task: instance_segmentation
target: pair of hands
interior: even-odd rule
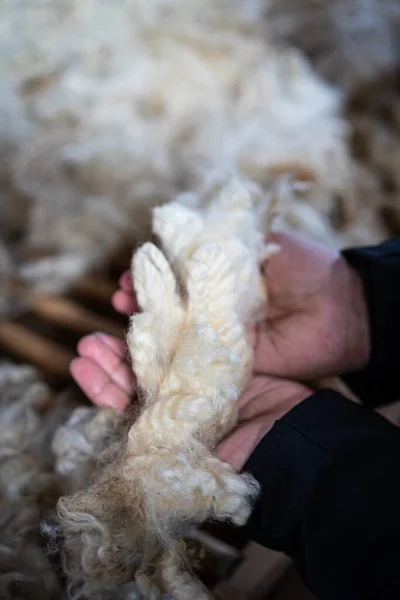
[[[358,275],[345,261],[337,251],[293,234],[274,235],[272,241],[280,244],[282,250],[269,260],[265,268],[268,293],[268,319],[256,327],[251,333],[255,356],[254,372],[247,389],[239,401],[239,425],[217,448],[217,455],[239,471],[255,447],[277,420],[312,393],[305,382],[363,368],[368,361],[370,340],[367,309],[361,281]],[[135,385],[124,342],[105,334],[93,334],[82,338],[78,345],[78,357],[71,364],[71,375],[89,398],[98,406],[108,406],[121,413],[135,398]],[[139,310],[129,272],[125,272],[120,279],[120,289],[113,295],[112,304],[117,311],[129,315]]]

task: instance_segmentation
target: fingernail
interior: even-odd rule
[[[104,332],[94,332],[92,335],[101,340],[107,339],[108,335]]]

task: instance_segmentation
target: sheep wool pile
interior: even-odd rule
[[[234,179],[225,183],[211,181],[201,193],[155,209],[153,213],[153,230],[160,240],[162,250],[148,242],[135,253],[132,265],[137,296],[143,312],[132,317],[127,340],[142,400],[140,415],[121,435],[120,449],[112,449],[113,460],[102,466],[89,487],[59,500],[57,510],[64,543],[64,566],[78,597],[87,597],[91,584],[118,585],[134,579],[144,598],[154,598],[165,590],[176,600],[211,598],[210,594],[190,572],[183,541],[192,527],[210,519],[231,521],[237,525],[244,525],[259,487],[251,476],[237,473],[213,454],[216,444],[235,426],[237,401],[249,378],[252,368],[252,349],[246,337],[246,326],[265,313],[266,291],[261,279],[260,265],[278,249],[274,244],[265,245],[262,224],[271,221],[272,199],[269,203],[255,186]],[[99,431],[106,430],[108,418],[98,421]]]
[[[55,429],[63,423],[69,412],[77,405],[66,397],[56,397],[40,379],[39,373],[31,366],[18,366],[4,361],[0,366],[0,497],[1,505],[0,528],[0,597],[5,600],[23,599],[28,600],[55,600],[62,597],[62,589],[55,570],[44,553],[40,529],[40,522],[49,509],[53,509],[59,496],[64,490],[61,478],[54,468],[54,456],[49,450]]]
[[[316,229],[335,245],[381,239],[386,234],[373,210],[363,211],[365,190],[359,191],[359,171],[347,148],[348,125],[341,115],[342,94],[317,76],[298,49],[274,46],[264,18],[266,3],[261,0],[116,0],[112,3],[101,0],[0,0],[0,75],[2,86],[0,97],[0,237],[3,241],[0,278],[6,283],[18,278],[18,286],[3,285],[1,309],[4,315],[18,307],[12,289],[25,287],[22,298],[26,304],[32,290],[59,291],[88,269],[105,264],[118,244],[146,239],[149,232],[151,207],[168,201],[181,191],[197,189],[209,168],[233,169],[267,188],[284,172],[310,184],[294,207],[300,214],[299,228],[314,231],[312,223],[322,222]],[[337,213],[343,215],[337,232]]]
[[[269,0],[265,3],[266,11],[265,20],[270,38],[279,43],[285,42],[301,50],[310,60],[317,73],[342,91],[342,112],[350,126],[349,149],[357,169],[353,171],[357,199],[350,227],[351,236],[341,241],[347,244],[375,242],[381,221],[382,238],[400,234],[400,180],[398,172],[400,140],[400,1],[392,0]],[[340,212],[345,215],[348,209],[336,211],[336,216],[340,218]],[[348,203],[348,197],[343,197],[342,204]]]

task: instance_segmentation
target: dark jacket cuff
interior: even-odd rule
[[[344,374],[343,379],[350,388],[367,406],[374,407],[400,399],[400,362],[398,349],[400,341],[400,239],[394,239],[379,246],[344,250],[343,255],[346,260],[359,274],[363,282],[369,314],[371,339],[371,353],[369,363],[362,371]]]

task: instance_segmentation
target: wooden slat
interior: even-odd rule
[[[195,530],[189,538],[201,544],[204,551],[205,555],[202,561],[202,571],[206,576],[212,574],[214,582],[222,579],[228,576],[241,560],[242,556],[241,552],[232,546],[202,530]]]
[[[73,289],[95,300],[105,303],[110,303],[112,295],[118,288],[115,282],[105,277],[94,275],[86,275],[75,282]]]
[[[231,600],[233,597],[236,600],[258,600],[265,599],[285,574],[290,566],[291,562],[286,556],[263,547],[255,543],[251,542],[246,546],[244,560],[229,580],[221,582],[214,590],[216,596],[222,600]]]
[[[111,334],[119,338],[124,338],[124,328],[120,325],[108,319],[102,317],[71,300],[59,297],[42,295],[36,297],[32,305],[32,313],[36,316],[40,317],[57,325],[66,327],[84,334],[99,331]]]
[[[69,365],[75,354],[71,352],[61,345],[47,339],[18,323],[12,322],[0,322],[0,346],[5,350],[32,364],[44,372],[47,376],[69,378]]]

